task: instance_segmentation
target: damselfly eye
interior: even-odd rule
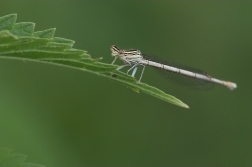
[[[120,50],[116,45],[112,45],[110,48],[110,49],[118,52]]]
[[[119,49],[114,45],[113,44],[110,48],[112,53],[110,54],[113,56],[117,56],[119,53],[120,49]]]

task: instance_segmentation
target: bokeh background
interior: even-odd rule
[[[165,59],[203,69],[216,78],[230,80],[237,83],[238,88],[233,91],[221,86],[216,86],[212,91],[192,91],[167,81],[152,68],[146,68],[145,74],[142,81],[158,88],[180,99],[191,107],[186,109],[175,106],[143,93],[136,93],[123,85],[105,78],[81,71],[44,64],[11,60],[0,60],[0,147],[12,148],[15,152],[28,155],[27,161],[45,165],[49,167],[64,166],[174,166],[252,166],[252,87],[251,67],[252,58],[251,54],[252,34],[252,1],[217,1],[183,0],[179,1],[149,0],[67,0],[42,1],[28,0],[0,0],[0,16],[14,13],[18,14],[17,22],[36,22],[36,31],[57,27],[56,36],[76,40],[75,48],[87,50],[93,58],[103,57],[102,62],[110,63],[112,59],[109,48],[113,43],[122,48],[136,48],[145,53],[156,55]]]

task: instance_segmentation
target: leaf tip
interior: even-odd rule
[[[188,104],[183,103],[182,107],[189,109],[191,108],[187,105]]]

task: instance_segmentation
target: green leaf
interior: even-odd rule
[[[0,31],[5,30],[11,30],[11,29],[15,23],[16,22],[17,14],[11,14],[9,15],[5,15],[7,16],[0,17]]]
[[[24,162],[27,157],[26,155],[18,154],[11,154],[7,156],[3,161],[1,165],[1,167],[18,167],[22,166]]]
[[[72,48],[75,41],[63,38],[58,37],[54,37],[55,32],[56,28],[46,29],[48,30],[34,32],[35,24],[30,22],[15,23],[17,15],[15,14],[11,14],[0,18],[0,58],[11,59],[18,59],[28,61],[34,61],[43,63],[47,63],[57,65],[64,67],[68,67],[93,73],[122,83],[133,90],[137,92],[141,91],[148,94],[165,101],[176,105],[182,107],[189,108],[186,104],[181,101],[173,96],[169,95],[158,89],[154,87],[148,85],[144,83],[139,82],[134,78],[126,74],[119,71],[115,70],[118,66],[104,63],[100,62],[101,58],[97,59],[92,59],[86,51]]]
[[[43,31],[38,31],[33,34],[33,36],[34,36],[42,38],[53,38],[54,34],[55,34],[56,28],[50,28],[52,29],[48,29]]]
[[[129,79],[128,75],[124,74],[119,71],[117,71],[113,73],[115,74],[104,74],[108,77],[113,78],[113,79],[125,84],[134,90],[134,91],[139,92],[139,90],[143,91],[145,93],[153,96],[165,101],[173,104],[176,105],[180,106],[181,107],[188,108],[190,107],[178,99],[173,96],[170,95],[165,93],[162,91],[154,87],[148,85],[144,83],[142,83],[136,80],[131,77]]]
[[[6,157],[12,152],[12,149],[6,148],[0,148],[0,164],[1,164]],[[0,166],[1,166],[2,165],[0,165]]]
[[[68,44],[72,47],[74,45],[75,41],[63,38],[58,37],[54,37],[51,42],[57,43]]]
[[[8,31],[6,30],[2,30],[4,31],[0,31],[0,47],[2,43],[3,44],[5,45],[11,42],[14,42],[19,39]]]
[[[14,24],[14,25],[11,30],[11,33],[15,35],[22,36],[32,36],[34,31],[35,25],[35,23],[27,22],[21,22],[23,23],[18,23]]]
[[[44,166],[32,163],[24,163],[27,157],[26,155],[20,154],[15,154],[17,153],[11,154],[12,150],[13,149],[4,148],[0,148],[0,167],[46,167]]]

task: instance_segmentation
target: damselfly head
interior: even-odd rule
[[[110,54],[113,56],[118,56],[120,53],[119,54],[120,50],[117,46],[113,45],[110,47],[112,53]]]

